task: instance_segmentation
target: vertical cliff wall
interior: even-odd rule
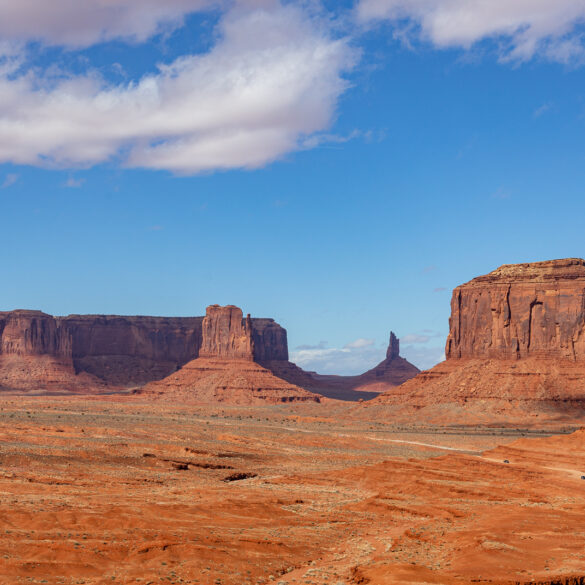
[[[446,358],[495,358],[514,359],[530,357],[565,358],[576,360],[585,360],[585,261],[581,259],[565,259],[526,264],[505,265],[487,275],[476,278],[454,289],[451,306],[450,331],[446,346]]]
[[[53,317],[38,311],[30,311],[20,310],[11,312],[0,312],[0,354],[7,355],[42,355],[46,354],[66,360],[70,360],[72,356],[72,340],[69,331],[58,321]]]
[[[199,357],[208,358],[225,358],[254,360],[254,348],[251,319],[249,315],[244,321],[242,310],[234,306],[225,306],[213,305],[208,307],[202,326],[202,342]]]
[[[163,378],[197,356],[201,343],[202,317],[173,318],[169,317],[73,315],[58,319],[70,333],[72,341],[72,355],[76,371],[90,373],[112,384],[127,386],[144,384],[151,380]]]
[[[0,355],[43,356],[56,360],[77,374],[88,373],[113,386],[137,386],[166,377],[199,356],[203,342],[203,317],[160,317],[138,316],[74,315],[66,317],[54,317],[38,311],[22,311],[0,312]],[[286,331],[271,319],[242,319],[242,311],[233,306],[225,312],[225,308],[212,308],[220,318],[215,324],[208,323],[205,351],[210,355],[238,356],[259,361],[288,359]],[[22,366],[22,378],[26,377],[26,367]],[[11,360],[11,369],[15,369],[15,360]],[[37,379],[30,384],[39,384]],[[227,331],[227,338],[222,337]]]

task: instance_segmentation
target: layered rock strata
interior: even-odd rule
[[[585,415],[585,261],[580,259],[564,259],[542,262],[503,266],[487,275],[476,278],[454,289],[451,305],[450,330],[446,345],[446,361],[397,388],[382,395],[373,402],[373,406],[381,404],[392,405],[396,411],[418,411],[420,416],[433,417],[445,420],[470,415],[479,421],[496,420],[527,420],[546,417],[571,419]]]
[[[28,311],[20,310],[11,312],[0,312],[0,390],[16,390],[41,393],[70,392],[82,392],[102,387],[103,383],[87,374],[77,376],[73,365],[72,352],[72,338],[68,329],[60,322],[51,316],[38,311]]]
[[[56,388],[61,384],[65,390],[76,381],[84,380],[83,387],[92,381],[96,386],[135,387],[166,377],[199,355],[202,343],[204,317],[175,317],[76,315],[56,317],[37,311],[0,312],[0,387],[32,390],[45,387],[44,380],[55,379],[50,385]],[[247,326],[251,331],[250,347],[254,348],[254,360],[288,360],[287,332],[272,319],[249,319]]]
[[[530,357],[563,358],[574,360],[585,360],[585,261],[581,259],[566,259],[527,264],[505,265],[487,275],[478,277],[454,290],[451,305],[450,331],[446,346],[446,358],[484,358],[513,359]]]

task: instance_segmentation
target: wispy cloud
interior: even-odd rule
[[[585,55],[581,26],[585,20],[585,3],[581,0],[410,0],[359,0],[357,7],[357,17],[363,23],[385,20],[391,21],[409,45],[420,38],[440,48],[458,47],[469,49],[482,40],[490,39],[497,42],[499,56],[502,60],[525,61],[537,56],[562,63],[582,62]]]
[[[308,344],[300,345],[295,348],[295,350],[322,350],[327,348],[328,342],[326,341],[321,341],[316,345],[312,345]]]
[[[359,338],[354,341],[349,343],[344,346],[344,349],[360,349],[373,346],[375,344],[375,340],[371,339]]]
[[[0,185],[0,188],[5,189],[10,187],[17,183],[20,177],[18,174],[12,173],[11,174],[7,174],[4,179]]]
[[[73,177],[69,177],[65,183],[63,184],[67,188],[82,188],[86,181],[84,178],[79,178],[77,179]]]
[[[546,103],[534,110],[533,115],[534,118],[539,118],[541,117],[552,109],[552,104],[548,103]]]

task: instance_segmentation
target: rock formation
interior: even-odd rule
[[[392,333],[386,359],[373,369],[359,376],[323,376],[313,372],[306,372],[289,361],[286,330],[272,319],[244,317],[238,307],[211,305],[205,317],[160,317],[138,316],[77,315],[57,318],[38,311],[16,311],[0,313],[0,389],[35,391],[114,391],[141,387],[149,383],[167,378],[197,358],[220,360],[236,360],[236,370],[241,369],[240,359],[255,362],[245,370],[251,372],[260,367],[287,382],[289,387],[299,387],[331,397],[347,400],[368,399],[415,376],[419,370],[399,356],[399,341]],[[263,382],[248,380],[243,387],[270,386],[267,377]],[[262,376],[257,369],[255,376]]]
[[[400,356],[399,339],[390,331],[390,338],[385,360],[370,370],[360,375],[352,376],[322,375],[315,372],[306,372],[294,364],[284,361],[267,363],[267,367],[281,377],[304,388],[331,398],[343,400],[366,400],[374,397],[383,392],[400,385],[419,374],[420,370],[415,366]]]
[[[88,375],[76,376],[72,356],[72,342],[70,331],[51,316],[38,311],[28,311],[20,310],[11,312],[0,312],[0,390],[21,390],[33,392],[57,392],[62,391],[81,392],[104,385]]]
[[[250,315],[244,320],[241,308],[230,305],[223,307],[216,305],[207,307],[206,316],[203,321],[202,334],[202,344],[198,357],[205,358],[226,358],[254,360],[254,345],[252,331],[252,325]]]
[[[527,420],[537,417],[572,418],[585,409],[585,261],[580,259],[565,259],[525,264],[505,265],[487,275],[476,278],[454,289],[451,305],[450,330],[446,345],[446,361],[375,400],[374,404],[392,405],[396,411],[419,411],[421,416],[436,416],[444,420],[464,414],[477,420]]]
[[[0,387],[33,390],[46,387],[42,384],[44,377],[54,379],[52,387],[57,388],[61,383],[64,390],[83,380],[84,389],[90,381],[99,387],[105,384],[115,388],[139,387],[151,381],[163,379],[199,355],[202,342],[204,317],[160,317],[138,316],[76,315],[64,317],[54,317],[38,311],[18,311],[0,312]],[[251,345],[254,349],[254,360],[288,360],[287,333],[272,319],[251,319],[246,326],[251,329]],[[57,370],[62,373],[55,378]]]
[[[203,321],[200,356],[188,363],[175,373],[160,381],[147,384],[139,394],[165,399],[198,402],[227,402],[231,404],[248,404],[310,401],[319,402],[320,398],[316,395],[281,379],[255,361],[255,347],[252,321],[249,315],[244,320],[241,309],[234,306],[222,306],[214,305],[207,308],[206,316]],[[264,347],[261,355],[270,354]]]
[[[168,317],[74,315],[56,319],[70,334],[72,342],[72,354],[74,366],[77,373],[85,372],[94,375],[110,385],[126,387],[137,387],[150,381],[164,378],[198,355],[202,334],[202,317]]]
[[[447,341],[446,352],[447,358],[487,358],[510,359],[531,357],[564,358],[575,360],[585,360],[585,261],[580,259],[567,259],[527,264],[505,265],[485,276],[479,277],[454,289],[451,305],[450,334]]]

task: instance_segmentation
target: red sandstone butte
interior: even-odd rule
[[[583,415],[585,407],[585,261],[581,259],[565,259],[525,264],[505,265],[487,275],[479,277],[454,289],[451,305],[450,330],[446,346],[446,361],[375,400],[374,404],[394,405],[398,410],[414,409],[422,414],[445,420],[464,412],[479,421],[492,420],[524,420],[548,418],[569,419]]]
[[[188,363],[175,373],[160,381],[148,384],[139,393],[165,400],[192,402],[222,402],[245,405],[251,404],[307,401],[320,402],[320,397],[299,387],[282,380],[254,361],[254,335],[250,316],[243,320],[242,310],[234,306],[224,306],[213,305],[207,308],[206,316],[203,321],[200,357]]]

